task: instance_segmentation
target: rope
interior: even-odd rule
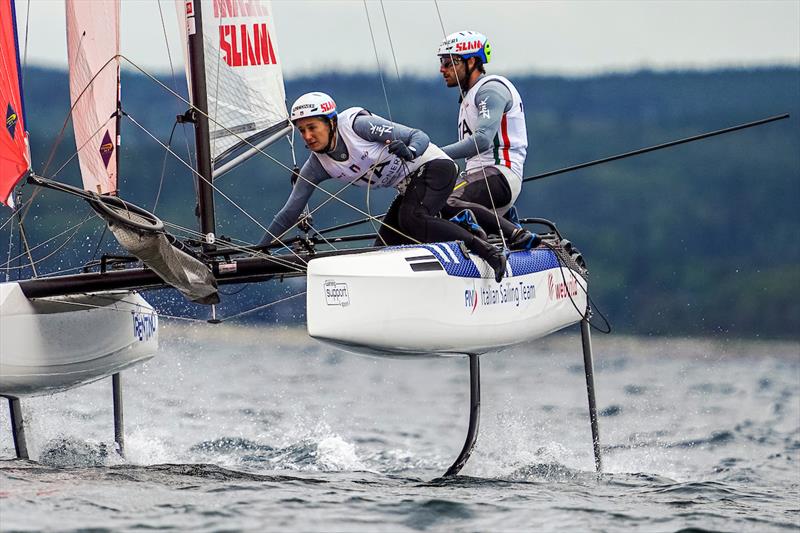
[[[190,102],[174,91],[130,59],[123,55],[118,56],[127,62],[146,77],[176,98],[190,106],[195,112],[205,117],[230,135],[238,139],[239,141],[284,169],[292,172],[293,170],[283,163],[271,155],[251,143],[245,138],[221,124],[207,114],[194,107]],[[313,182],[298,172],[298,178],[302,179],[318,190],[331,197],[334,196],[323,188]],[[359,213],[368,217],[373,218],[370,214],[343,200],[336,198],[339,202]],[[198,174],[192,167],[188,165],[179,157],[174,152],[170,151],[170,153],[190,169],[196,175],[205,181],[208,181]],[[274,239],[280,241],[280,239],[268,232],[264,226],[254,220],[259,227],[263,229]],[[152,134],[144,130],[152,137]],[[247,213],[247,217],[253,218]],[[140,128],[144,129],[140,124]]]
[[[157,310],[146,307],[141,304],[130,302],[123,300],[115,300],[105,296],[84,294],[84,296],[92,296],[101,299],[127,304],[130,307],[123,309],[100,305],[78,302],[59,300],[59,304],[70,305],[83,308],[103,309],[116,312],[131,313],[131,307],[144,314],[156,315],[160,318],[167,318],[186,321],[190,322],[207,323],[206,320],[192,318],[161,313]],[[35,300],[49,300],[49,298],[36,298]]]
[[[130,115],[126,115],[132,122],[160,145],[191,171],[195,175],[200,179],[204,180],[210,187],[243,214],[266,232],[268,232],[267,228],[265,227],[237,203],[217,187],[213,185],[213,183],[202,176],[196,170],[177,155],[174,151],[159,140],[150,132]],[[292,253],[305,264],[305,260],[296,253]]]
[[[367,20],[376,60],[379,76],[390,122],[394,122],[392,116],[387,92],[380,61],[374,34],[368,9],[366,0],[363,0],[363,3]],[[394,141],[394,129],[392,132],[392,138]]]
[[[31,257],[31,262],[28,266],[34,267],[38,264],[44,261],[53,255],[57,253],[67,245],[77,233],[80,228],[89,220],[95,217],[95,215],[90,215],[78,224],[39,244],[33,247],[28,249],[28,253],[41,247],[63,235],[71,231],[73,232],[56,250],[44,257],[39,259],[34,262]],[[10,263],[24,256],[27,254],[20,254],[4,264],[0,266],[0,270],[12,270]]]
[[[607,318],[599,309],[589,294],[587,281],[587,288],[585,288],[579,283],[576,284],[583,291],[587,298],[587,306],[585,311],[581,311],[578,307],[568,290],[567,294],[573,307],[578,313],[582,320],[586,320],[590,327],[603,334],[611,334],[611,326]],[[563,282],[566,286],[567,282],[564,272],[564,268],[571,270],[553,245],[543,241],[542,244],[550,250],[555,256],[559,264],[559,269]],[[591,320],[591,310],[594,309],[601,318],[605,324],[605,328],[602,329],[594,324]]]
[[[153,206],[152,210],[154,214],[155,214],[159,201],[164,181],[167,159],[169,152],[165,150],[164,155],[162,162],[162,166],[158,189],[156,195]],[[178,124],[177,119],[174,123],[167,142],[167,146],[171,146],[171,142],[173,138],[174,133]]]
[[[395,67],[396,75],[399,82],[400,80],[399,68],[397,62],[392,40],[385,9],[383,0],[380,0],[380,4],[383,16],[385,28],[386,28],[387,36],[389,40],[390,48],[392,55]]]
[[[161,0],[157,1],[164,39],[170,70],[172,81],[175,88],[177,89],[178,85],[178,81],[176,77],[171,55],[171,49],[170,49],[168,36],[161,6]],[[181,123],[182,131],[184,135],[185,145],[186,143],[187,158],[191,160],[191,149],[189,143],[189,139],[186,133],[186,123]]]

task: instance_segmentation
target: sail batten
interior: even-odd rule
[[[268,136],[274,131],[288,126],[288,114],[286,109],[285,94],[271,5],[268,0],[193,0],[202,3],[205,70],[211,156],[216,168],[234,156],[240,155],[252,144]],[[185,9],[186,0],[177,0],[180,11]]]
[[[30,157],[27,131],[25,127],[24,106],[22,91],[14,4],[13,0],[0,0],[0,69],[2,73],[0,80],[0,112],[4,113],[5,127],[0,134],[0,203],[13,207],[13,190],[16,185],[30,171]]]
[[[66,0],[68,58],[70,74],[70,96],[73,107],[72,119],[84,188],[102,194],[117,193],[117,171],[118,130],[117,112],[119,96],[119,61],[115,58],[119,55],[120,37],[120,0]]]

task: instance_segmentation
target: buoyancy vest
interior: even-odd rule
[[[338,161],[326,154],[314,153],[324,169],[332,178],[359,186],[367,186],[381,188],[398,186],[408,176],[428,161],[439,158],[450,159],[438,146],[430,143],[423,154],[418,155],[414,160],[408,161],[388,152],[387,146],[363,139],[353,130],[353,124],[358,114],[365,109],[353,106],[338,114],[338,142],[344,142],[347,148],[348,160]]]

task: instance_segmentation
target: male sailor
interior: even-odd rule
[[[474,31],[461,31],[448,35],[436,51],[440,61],[440,71],[448,87],[457,87],[460,95],[460,107],[458,121],[458,141],[441,148],[452,159],[466,158],[466,169],[459,178],[442,214],[448,218],[456,216],[466,210],[472,211],[479,225],[491,233],[502,233],[510,249],[527,249],[537,246],[539,237],[504,217],[516,200],[521,190],[523,169],[527,151],[527,134],[522,100],[514,85],[505,77],[497,75],[486,75],[484,66],[491,59],[491,48],[486,36]]]
[[[311,153],[301,169],[288,200],[274,218],[258,246],[265,246],[283,237],[284,233],[296,224],[313,191],[326,179],[336,179],[355,186],[378,187],[395,187],[399,191],[383,220],[375,245],[391,245],[462,240],[469,250],[485,260],[492,269],[497,283],[502,279],[506,268],[506,258],[504,252],[455,223],[437,216],[453,189],[458,172],[456,164],[420,130],[388,121],[359,107],[352,107],[338,113],[333,99],[325,93],[311,92],[299,97],[291,107],[290,120],[298,130]]]

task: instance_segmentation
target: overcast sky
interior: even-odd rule
[[[382,67],[394,75],[396,62],[400,75],[439,75],[435,51],[444,34],[463,29],[479,30],[487,35],[493,47],[492,72],[513,74],[526,72],[577,75],[648,68],[660,69],[781,64],[800,65],[800,0],[742,1],[566,1],[438,0],[438,4],[432,0],[385,0],[351,1],[273,0],[279,52],[287,76],[335,70],[375,70],[377,63],[370,30],[371,23]],[[65,67],[64,0],[16,0],[20,45],[24,47],[27,15],[30,11],[27,63]],[[157,0],[123,0],[122,53],[149,69],[160,72],[170,69]],[[173,61],[181,61],[174,0],[160,0]]]

